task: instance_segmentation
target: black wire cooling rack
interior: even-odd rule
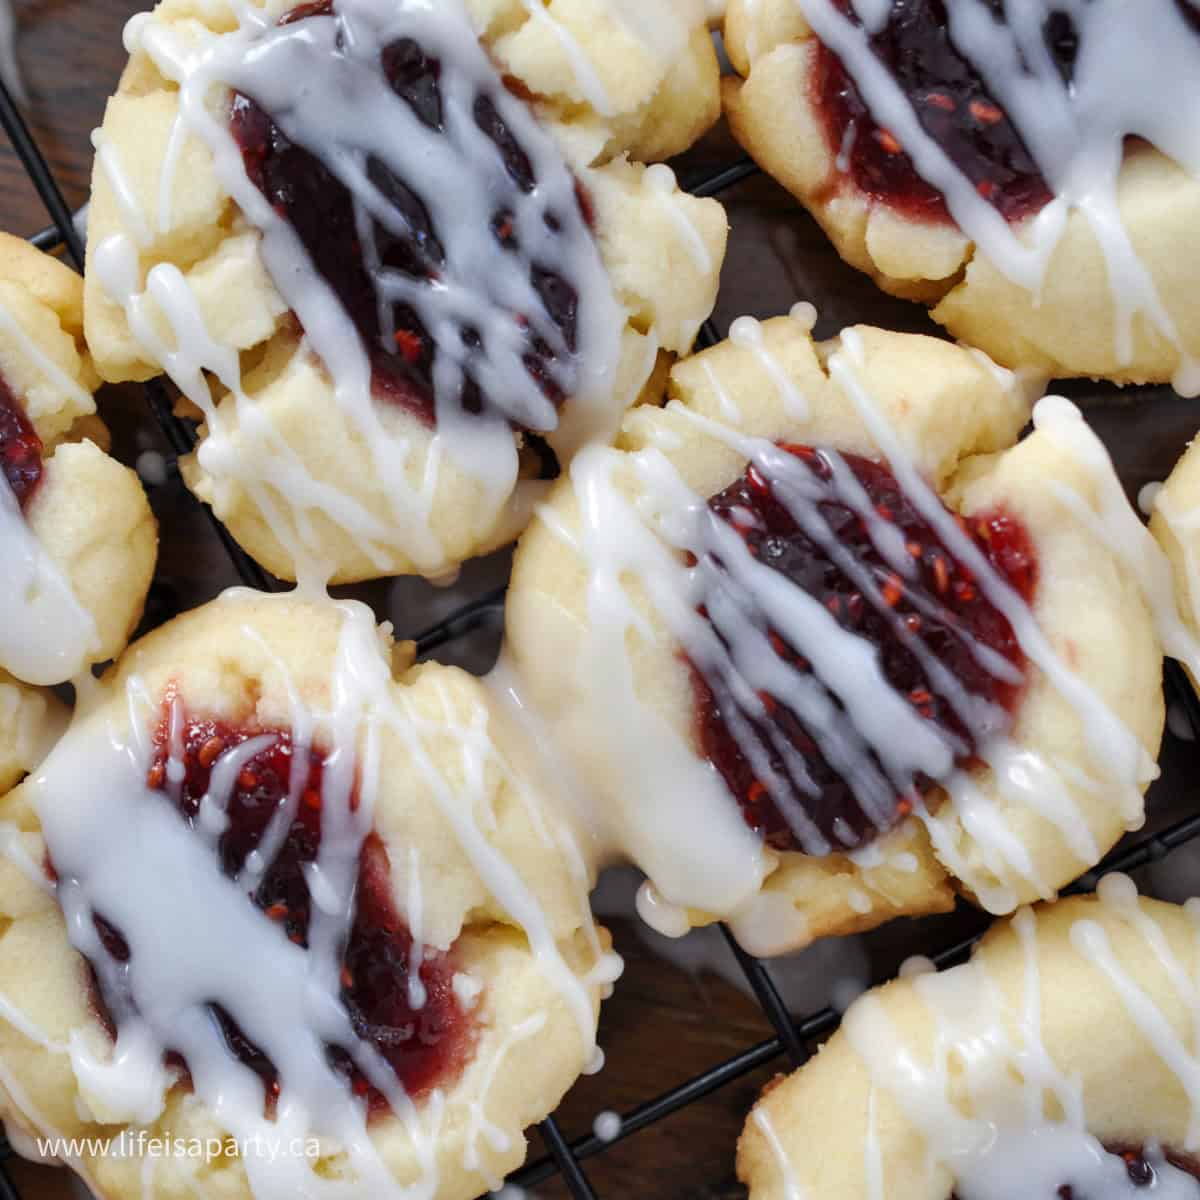
[[[538,1125],[546,1152],[513,1174],[507,1182],[519,1188],[530,1188],[559,1174],[574,1200],[597,1200],[598,1194],[587,1176],[584,1162],[770,1063],[789,1071],[807,1060],[820,1042],[838,1028],[840,1013],[830,1006],[802,1017],[792,1017],[766,966],[742,950],[727,929],[721,931],[775,1034],[622,1114],[617,1136],[603,1139],[595,1134],[568,1141],[553,1115]],[[8,91],[0,81],[0,123],[49,214],[52,224],[30,240],[41,250],[62,251],[82,271],[84,248],[68,205],[45,158]],[[1134,870],[1158,861],[1178,847],[1200,835],[1199,812],[1156,832],[1125,843],[1101,863],[1063,891],[1063,895],[1091,891],[1105,873]],[[503,607],[503,588],[481,596],[435,624],[415,640],[422,656],[457,641],[497,618]],[[147,402],[174,455],[190,453],[197,441],[194,426],[174,414],[168,392],[159,380],[144,385]],[[238,545],[206,505],[203,509],[244,585],[269,591],[278,586]],[[1181,666],[1169,659],[1164,666],[1168,700],[1180,706],[1193,739],[1200,739],[1200,702]],[[698,196],[719,196],[760,170],[750,159],[743,159],[686,183],[687,189]],[[932,961],[939,969],[964,961],[983,930],[951,944],[927,949]],[[0,1200],[20,1200],[20,1195],[4,1168],[4,1160],[15,1152],[0,1140]],[[721,337],[711,320],[701,329],[700,344],[712,345]]]

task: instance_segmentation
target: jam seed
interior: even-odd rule
[[[248,769],[243,769],[240,773],[237,781],[239,789],[243,791],[250,791],[255,789],[258,785],[258,778],[253,772]]]
[[[209,768],[215,763],[224,748],[224,740],[217,736],[212,736],[201,747],[197,754],[197,760],[202,767]]]
[[[980,123],[986,125],[994,125],[1001,121],[1004,115],[1001,109],[989,101],[974,98],[968,105],[969,113]]]
[[[347,966],[343,963],[340,973],[340,981],[344,990],[349,991],[353,989],[354,981],[352,974]]]
[[[285,920],[288,916],[289,911],[287,905],[282,902],[278,902],[269,906],[265,911],[265,915],[270,919],[274,921],[280,921]]]
[[[890,573],[882,590],[882,598],[887,605],[894,608],[902,599],[904,592],[902,582],[898,575]]]
[[[927,103],[943,111],[950,112],[954,111],[956,106],[954,101],[948,94],[940,92],[932,92],[927,97]]]
[[[947,564],[945,558],[940,555],[933,561],[933,567],[935,578],[936,587],[939,594],[945,594],[949,586],[949,569]]]
[[[402,356],[411,366],[420,361],[423,345],[421,338],[411,331],[404,329],[397,329],[393,336]]]
[[[310,809],[316,811],[320,811],[322,804],[322,797],[320,791],[310,788],[305,790],[303,797],[305,805]]]
[[[876,131],[875,135],[879,143],[886,152],[891,155],[897,155],[903,152],[901,144],[890,131],[884,129],[880,129]]]
[[[764,784],[759,780],[754,780],[748,790],[748,800],[752,803],[758,803],[766,794],[767,790]]]
[[[148,787],[152,790],[156,790],[161,789],[165,780],[165,765],[160,762],[156,762],[151,768],[148,773],[147,780]]]

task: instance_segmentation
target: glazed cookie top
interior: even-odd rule
[[[516,670],[597,793],[601,824],[651,877],[659,923],[679,924],[670,911],[725,915],[756,946],[755,926],[780,916],[757,893],[805,862],[832,859],[843,877],[894,847],[916,816],[944,868],[991,910],[1008,911],[1022,900],[1051,895],[1139,822],[1161,730],[1159,621],[1176,654],[1195,650],[1176,614],[1162,557],[1128,505],[1104,450],[1067,400],[1044,398],[1033,411],[1035,433],[1017,442],[1030,402],[1016,378],[975,353],[929,339],[854,328],[820,348],[811,343],[811,310],[786,319],[735,322],[730,341],[675,367],[666,409],[640,408],[627,418],[617,449],[591,448],[580,456],[519,547],[507,628]],[[782,942],[804,940],[794,927]]]
[[[238,592],[169,624],[130,648],[37,774],[7,800],[7,814],[29,837],[27,859],[36,862],[38,832],[65,924],[40,935],[53,957],[43,982],[53,996],[36,1010],[45,1038],[71,1043],[71,1058],[36,1077],[20,1030],[1,1047],[9,1073],[21,1081],[10,1113],[27,1132],[132,1125],[183,1135],[213,1123],[244,1146],[258,1137],[303,1146],[267,1163],[244,1153],[221,1169],[231,1196],[320,1194],[321,1176],[352,1176],[374,1196],[471,1197],[521,1160],[521,1132],[593,1061],[599,991],[620,969],[588,914],[585,873],[576,871],[560,818],[546,805],[478,682],[448,667],[418,667],[398,682],[392,671],[410,661],[360,604]],[[110,1164],[102,1157],[75,1165],[106,1194],[141,1195],[142,1166]],[[11,913],[43,924],[46,905],[13,898],[29,889],[8,866]],[[153,1186],[174,1195],[174,1166]],[[74,947],[89,969],[65,969]],[[527,1061],[535,1033],[541,1065]]]
[[[1200,1127],[1197,1108],[1195,1029],[1200,1016],[1195,901],[1183,908],[1139,897],[1127,876],[1102,880],[1097,898],[1076,898],[1020,912],[988,933],[967,964],[934,974],[928,964],[913,963],[905,978],[860,997],[845,1015],[841,1029],[811,1063],[768,1088],[752,1112],[739,1146],[739,1173],[754,1200],[864,1200],[890,1193],[920,1200],[997,1200],[1018,1195],[1035,1200],[1136,1200],[1149,1195],[1191,1200],[1200,1195]]]
[[[409,571],[438,575],[477,551],[510,538],[525,514],[517,483],[587,438],[613,430],[663,350],[686,351],[710,308],[724,235],[718,207],[680,197],[668,167],[635,168],[621,156],[715,115],[716,65],[700,5],[464,4],[457,0],[434,7],[378,0],[217,8],[203,16],[168,0],[127,35],[133,57],[98,140],[97,201],[92,214],[87,328],[106,378],[143,376],[165,368],[206,419],[205,441],[186,475],[242,540],[273,570],[342,580]],[[646,254],[688,261],[701,286],[673,299],[637,263],[639,238],[666,236]],[[358,455],[362,465],[346,473],[338,453]],[[150,151],[133,143],[149,121]],[[319,410],[293,413],[297,396]]]
[[[1124,159],[1153,149],[1194,179],[1200,171],[1197,92],[1200,73],[1200,21],[1190,0],[1155,0],[1145,5],[1103,2],[1068,7],[1042,0],[1017,12],[995,0],[948,4],[941,0],[734,0],[726,28],[731,54],[743,75],[786,43],[816,37],[806,81],[808,103],[833,161],[827,193],[849,186],[901,217],[922,225],[955,228],[1007,279],[1033,294],[1041,290],[1060,242],[1071,237],[1070,214],[1079,213],[1100,249],[1114,306],[1115,361],[1128,362],[1140,324],[1177,350],[1174,384],[1184,394],[1200,392],[1200,368],[1190,336],[1182,336],[1175,306],[1165,302],[1163,276],[1144,254],[1146,230],[1131,227],[1119,190]],[[946,263],[929,280],[941,279],[967,260],[963,239],[942,240],[938,254]],[[869,254],[885,262],[886,220],[867,232]]]
[[[30,683],[55,685],[121,650],[139,616],[153,566],[155,537],[151,513],[135,476],[104,455],[94,442],[107,446],[107,431],[97,417],[92,391],[98,381],[83,339],[83,280],[62,264],[17,238],[0,233],[0,560],[0,667]]]

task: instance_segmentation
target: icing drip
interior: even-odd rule
[[[711,547],[705,555],[704,612],[731,653],[731,662],[695,674],[701,745],[741,805],[747,820],[777,851],[858,847],[912,811],[916,797],[1004,730],[1019,691],[1021,655],[1008,624],[980,595],[969,573],[947,552],[884,467],[859,457],[788,445],[764,462],[772,475],[754,463],[741,479],[707,502],[709,509],[741,538],[746,553]],[[1028,603],[1037,571],[1026,536],[1014,520],[995,515],[971,521],[971,536]],[[878,648],[879,663],[835,674],[843,690],[828,692],[799,645],[821,647],[825,628],[834,623]],[[950,751],[916,771],[897,759],[886,731],[896,722],[912,725],[893,710],[907,702]],[[807,626],[797,626],[792,611],[800,599],[787,591],[773,605],[764,569],[776,570],[810,598]],[[747,710],[735,698],[742,680],[754,687],[757,703]],[[753,648],[750,626],[759,630],[777,661]],[[767,781],[757,778],[752,762],[768,763]],[[799,809],[805,821],[794,829],[787,817]],[[795,642],[774,621],[789,618]],[[863,692],[844,689],[856,677],[866,683]],[[786,791],[788,804],[779,806],[771,793]],[[723,529],[719,541],[727,548],[732,542]]]
[[[386,34],[366,38],[350,7],[338,18],[328,3],[294,10],[277,30],[258,39],[241,70],[233,106],[233,131],[244,152],[247,175],[292,229],[361,337],[372,364],[376,392],[432,420],[494,413],[518,428],[551,431],[557,425],[556,405],[577,386],[579,293],[554,265],[592,258],[584,197],[563,165],[544,153],[542,180],[514,130],[523,105],[506,91],[480,51],[443,60],[410,35],[378,46]],[[421,195],[457,197],[454,215]],[[353,96],[354,108],[331,105],[329,97]],[[297,77],[315,81],[311,89],[295,89]]]
[[[69,1049],[84,1099],[99,1121],[153,1123],[185,1062],[196,1097],[239,1139],[269,1138],[275,1145],[319,1135],[323,1155],[344,1154],[357,1187],[373,1195],[432,1200],[439,1188],[436,1156],[444,1110],[445,1046],[429,1048],[416,1077],[408,1078],[385,1027],[408,1005],[421,1033],[455,1041],[445,1017],[479,1003],[479,986],[422,948],[418,996],[407,960],[418,948],[391,908],[386,852],[371,830],[380,780],[380,734],[396,735],[473,866],[528,940],[538,968],[575,1016],[587,1048],[595,1047],[589,978],[578,978],[561,957],[539,907],[512,866],[476,823],[487,816],[479,793],[487,770],[511,771],[489,738],[484,705],[460,729],[448,696],[420,709],[394,683],[369,609],[340,602],[341,634],[325,712],[304,704],[284,663],[271,659],[292,706],[286,729],[236,729],[189,717],[180,698],[169,696],[166,716],[156,724],[156,704],[137,675],[126,681],[127,718],[115,722],[104,707],[86,709],[26,788],[40,819],[71,941],[94,965],[117,1028],[111,1055],[77,1032]],[[318,1161],[290,1150],[277,1157],[243,1159],[252,1193],[262,1198],[346,1193],[337,1178],[322,1180]],[[419,1176],[403,1186],[392,1176],[367,1133],[368,1101],[378,1095],[396,1118]],[[450,734],[462,751],[449,776],[429,757],[428,738]],[[235,636],[261,642],[253,628],[238,628],[237,593],[225,600]],[[611,954],[594,964],[595,979],[613,977]]]
[[[551,138],[500,82],[457,0],[430,7],[413,0],[338,0],[336,14],[272,26],[258,9],[238,5],[236,30],[184,39],[153,16],[133,19],[125,39],[180,86],[174,147],[188,134],[210,149],[219,180],[250,224],[262,233],[261,256],[281,296],[306,331],[306,340],[332,377],[336,403],[369,451],[390,512],[381,520],[330,481],[320,480],[243,389],[238,353],[213,341],[187,280],[174,265],[154,265],[142,285],[135,236],[118,234],[93,249],[93,268],[105,291],[124,309],[135,337],[204,414],[208,432],[198,460],[214,481],[217,512],[225,488],[240,485],[289,554],[301,578],[319,582],[329,577],[310,520],[318,512],[382,569],[398,549],[426,575],[444,574],[450,562],[430,519],[444,461],[479,483],[478,520],[489,529],[517,499],[518,460],[511,422],[541,429],[561,457],[597,430],[612,428],[619,414],[613,379],[623,318],[578,203],[574,179]],[[283,137],[352,190],[355,228],[370,260],[372,246],[380,251],[377,329],[406,331],[407,311],[438,347],[429,363],[437,428],[424,456],[406,429],[386,420],[372,393],[372,356],[429,358],[408,336],[367,350],[351,316],[297,231],[248,176],[242,147],[208,104],[215,89],[253,96]],[[443,137],[422,121],[419,71],[411,103],[390,86],[381,65],[390,47],[415,45],[443,66],[438,79]],[[560,416],[539,378],[548,359],[539,342],[571,365],[573,391]],[[419,245],[422,271],[440,258],[437,288],[390,259],[388,247]],[[159,228],[170,225],[169,198],[176,183],[169,161]],[[231,397],[219,410],[205,373],[216,376]],[[505,409],[476,412],[475,386]],[[476,103],[482,96],[492,108],[477,120]],[[529,314],[531,329],[522,328],[512,314]],[[410,391],[412,363],[399,368]],[[420,233],[422,211],[429,216],[429,237]],[[554,280],[570,281],[574,303]],[[354,304],[366,322],[356,284]]]
[[[1177,328],[1125,229],[1117,202],[1117,186],[1128,138],[1146,141],[1194,175],[1200,175],[1195,96],[1200,82],[1200,46],[1194,12],[1173,0],[1151,0],[1133,7],[1121,0],[1101,0],[1064,9],[1048,0],[1004,7],[1008,24],[995,20],[996,0],[964,0],[946,7],[947,38],[937,34],[952,76],[966,69],[979,93],[966,96],[966,115],[958,111],[954,79],[950,91],[921,73],[929,59],[903,59],[918,74],[900,79],[877,53],[870,32],[842,11],[842,0],[795,0],[822,44],[840,61],[876,136],[861,137],[845,159],[851,167],[882,150],[887,162],[905,155],[921,182],[926,209],[937,195],[956,225],[1005,276],[1036,295],[1071,210],[1083,214],[1103,253],[1116,313],[1115,346],[1120,362],[1132,357],[1134,317],[1141,316],[1182,354],[1174,385],[1183,394],[1200,392],[1200,366],[1184,351]],[[940,7],[931,0],[906,0],[899,10],[904,23],[939,21]],[[978,167],[980,139],[1001,145],[1006,162]],[[1011,216],[1039,210],[1033,219],[1012,228],[1003,210],[1011,204]],[[876,189],[899,168],[875,170],[870,185]],[[854,0],[854,14],[868,19],[876,4]],[[964,151],[958,129],[964,120],[970,151]],[[842,152],[841,133],[830,142],[833,153]]]

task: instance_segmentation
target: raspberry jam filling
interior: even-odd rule
[[[1054,197],[1013,121],[988,89],[975,65],[956,48],[949,35],[945,0],[892,0],[887,25],[867,38],[872,51],[887,68],[912,105],[923,128],[985,199],[1011,222],[1035,214]],[[812,95],[824,127],[828,146],[860,190],[917,220],[950,220],[943,196],[920,176],[895,135],[875,122],[854,81],[837,54],[818,43]],[[1046,49],[1066,85],[1072,82],[1079,50],[1080,32],[1065,7],[1051,7],[1042,29]],[[1200,11],[1186,0],[1175,1],[1190,26],[1200,34]],[[998,22],[1004,21],[1004,0],[984,0]],[[858,23],[850,0],[833,0],[836,7]]]
[[[914,567],[908,575],[898,574],[878,552],[865,521],[845,502],[846,482],[835,483],[830,455],[805,446],[782,446],[807,466],[815,507],[836,542],[876,584],[873,599],[803,531],[770,482],[753,463],[741,478],[708,501],[710,511],[736,531],[751,555],[821,602],[843,628],[875,646],[886,682],[954,748],[956,765],[970,764],[982,747],[928,673],[907,637],[916,638],[974,701],[990,701],[1007,723],[1019,698],[1024,658],[1009,622],[983,595],[970,571],[946,548],[887,467],[856,455],[839,456],[880,519],[895,529]],[[834,848],[862,846],[913,810],[914,794],[895,795],[891,822],[868,819],[851,783],[828,762],[803,720],[777,696],[759,693],[766,715],[748,712],[716,675],[692,668],[700,747],[737,799],[747,822],[774,850],[803,852],[806,848],[750,760],[764,757],[809,821]],[[1021,524],[1001,511],[957,521],[1003,578],[1028,602],[1034,593],[1037,569],[1031,542]],[[796,673],[797,682],[814,679],[809,661],[777,631],[766,626],[773,652]],[[863,765],[888,797],[896,791],[869,745],[869,763]],[[980,663],[980,646],[1012,665],[1006,680]],[[714,588],[729,578],[725,564],[709,553]],[[938,781],[920,778],[914,782],[921,794]],[[707,618],[714,594],[710,590],[699,612]],[[743,733],[735,737],[729,718]]]
[[[1006,219],[1013,221],[1038,212],[1053,196],[1012,121],[988,91],[975,66],[956,49],[948,33],[945,0],[894,0],[886,27],[868,38],[873,52],[885,64],[912,105],[926,133],[939,144],[959,170]],[[943,196],[921,177],[893,134],[876,124],[844,64],[831,50],[819,45],[813,91],[832,153],[841,155],[855,184],[865,193],[917,219],[949,220]],[[1043,30],[1048,51],[1067,81],[1072,75],[1079,41],[1072,21],[1064,12],[1053,12]],[[999,20],[1003,18],[1002,0],[985,0]],[[854,19],[850,0],[835,0],[837,7]]]
[[[43,471],[42,457],[43,443],[34,430],[17,398],[0,375],[0,469],[21,507],[27,505],[42,479]]]
[[[414,942],[392,899],[387,849],[373,832],[363,844],[359,862],[355,914],[341,960],[341,996],[356,1034],[387,1061],[409,1096],[417,1097],[457,1077],[467,1060],[473,1041],[473,1026],[453,990],[454,954],[418,949],[425,1002],[414,1007],[409,964]],[[224,875],[234,879],[263,839],[271,819],[287,801],[296,752],[288,731],[235,728],[212,719],[187,718],[182,732],[184,776],[178,785],[169,780],[170,708],[155,733],[155,753],[148,774],[148,783],[194,827],[215,766],[221,756],[250,739],[268,734],[274,741],[242,764],[227,803],[228,825],[215,846]],[[312,903],[305,871],[316,860],[321,843],[323,754],[309,749],[299,808],[275,857],[249,900],[295,944],[307,948]],[[211,1008],[231,1053],[262,1078],[270,1109],[280,1089],[274,1064],[247,1038],[227,1011],[215,1004]],[[387,1111],[387,1103],[339,1046],[326,1049],[331,1065],[346,1076],[353,1093],[365,1097],[372,1115]],[[93,918],[104,949],[119,963],[129,962],[130,950],[119,930],[98,914]],[[112,1019],[96,982],[98,1013],[112,1030]],[[186,1072],[187,1064],[175,1053],[167,1057]]]
[[[232,103],[231,124],[250,180],[291,227],[358,331],[370,357],[375,394],[404,407],[431,425],[436,424],[438,360],[453,338],[455,353],[469,352],[457,403],[466,415],[498,413],[518,428],[526,428],[510,416],[512,399],[484,386],[484,353],[504,322],[514,323],[524,344],[520,359],[532,384],[557,407],[574,385],[579,293],[560,267],[534,260],[526,280],[545,311],[519,311],[506,306],[499,297],[516,289],[502,281],[471,279],[473,319],[443,318],[432,329],[419,311],[421,303],[394,298],[412,282],[426,296],[443,287],[447,260],[446,243],[454,198],[421,192],[434,186],[429,178],[400,178],[375,156],[365,162],[366,183],[353,191],[308,149],[291,142],[269,113],[251,97],[237,92]],[[504,166],[503,182],[481,173],[478,186],[487,187],[492,213],[489,230],[478,232],[495,244],[498,277],[524,248],[515,215],[518,199],[535,193],[540,184],[531,157],[503,118],[493,97],[475,87],[470,109],[476,129],[494,146]],[[414,39],[405,36],[383,48],[378,67],[393,91],[433,136],[447,140],[448,107],[469,85],[454,62],[433,56]],[[581,227],[590,240],[592,219],[589,200],[579,185],[567,211],[546,211],[543,218],[551,245],[562,245]],[[301,24],[336,16],[333,0],[296,7],[279,24]],[[386,221],[368,212],[367,200],[386,209]],[[496,89],[507,86],[497,74]],[[345,46],[341,30],[336,45]]]

